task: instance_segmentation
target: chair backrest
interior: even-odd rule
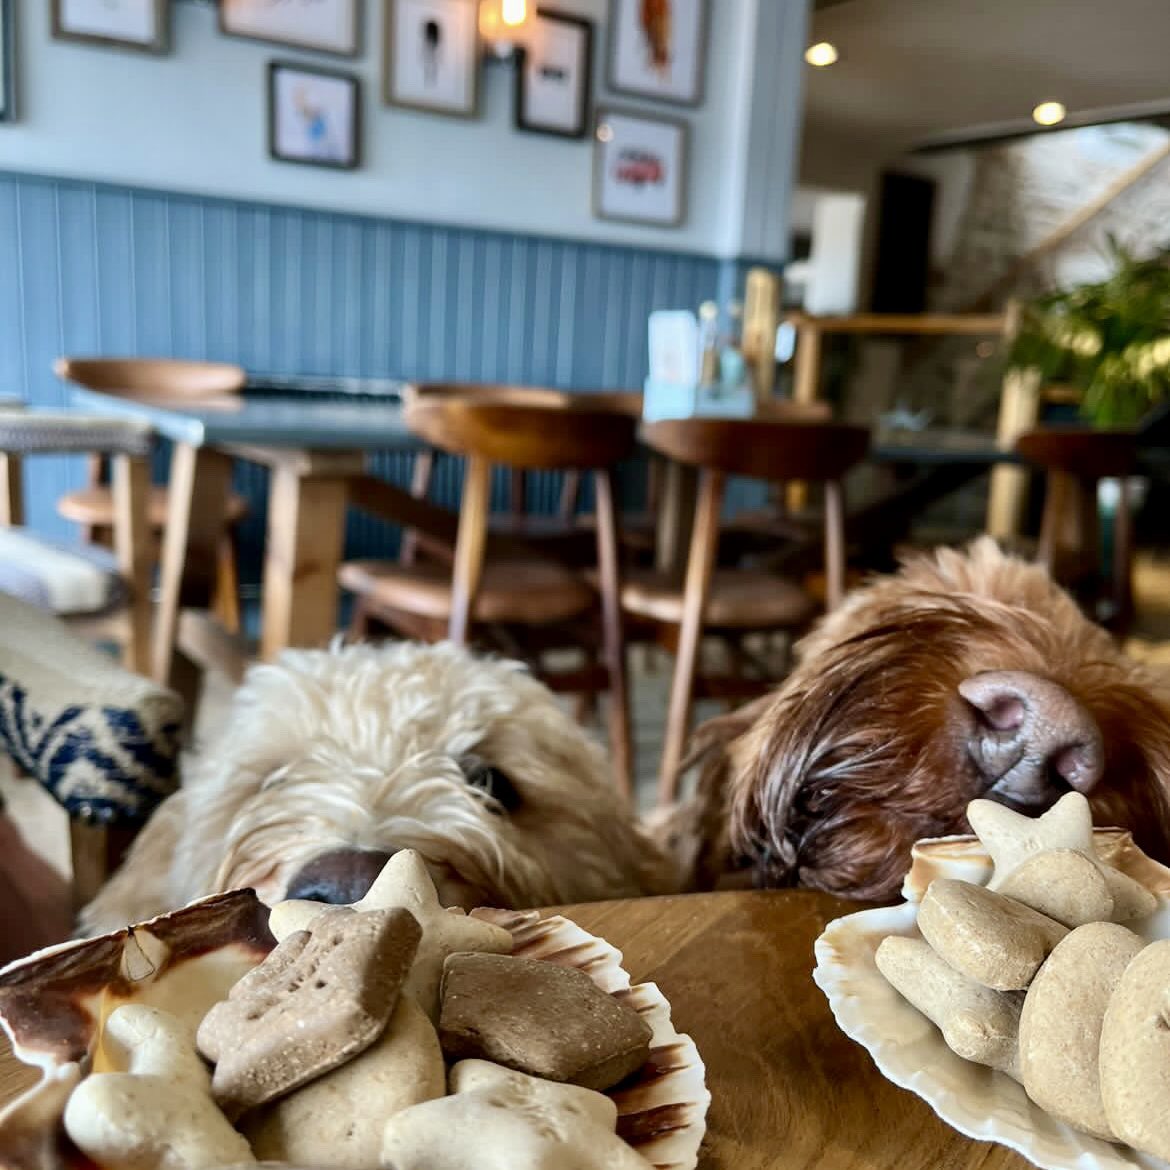
[[[589,396],[564,395],[564,401],[544,404],[486,399],[456,395],[420,395],[406,403],[405,418],[411,430],[432,445],[453,454],[481,457],[489,462],[524,469],[592,469],[608,467],[626,457],[634,448],[637,424],[631,415],[588,405]]]
[[[160,358],[89,358],[61,357],[54,362],[54,371],[58,377],[86,388],[120,396],[145,397],[162,400],[198,400],[240,393],[246,383],[247,373],[235,364]]]
[[[654,422],[643,426],[643,439],[650,447],[679,462],[722,473],[772,481],[799,480],[824,483],[838,480],[864,457],[869,445],[868,429],[847,424],[758,418],[749,419],[685,418]]]
[[[1016,449],[1026,460],[1049,471],[1056,471],[1080,479],[1118,478],[1131,474],[1136,466],[1138,453],[1138,435],[1136,431],[1116,430],[1099,430],[1072,426],[1040,428],[1020,435],[1016,442]]]

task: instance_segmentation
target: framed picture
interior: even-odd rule
[[[591,22],[581,18],[539,9],[536,15],[535,47],[526,52],[516,71],[515,123],[519,129],[574,138],[585,138],[588,128],[592,58],[593,27]]]
[[[597,115],[594,150],[594,213],[599,218],[662,226],[679,226],[685,217],[686,158],[688,127],[683,121],[603,108]]]
[[[462,117],[472,117],[477,113],[480,57],[477,0],[386,0],[383,94],[385,103]]]
[[[349,56],[357,56],[360,46],[361,0],[297,0],[291,3],[280,0],[219,0],[219,28],[225,34],[278,43],[294,47]]]
[[[13,6],[11,0],[0,0],[0,123],[11,121],[15,119],[15,35]]]
[[[616,91],[688,105],[701,102],[707,29],[707,0],[610,0],[610,31],[609,86]]]
[[[53,38],[129,48],[152,53],[166,53],[169,47],[169,0],[51,0],[51,25]]]
[[[269,146],[271,157],[281,161],[352,170],[360,164],[360,82],[355,76],[307,67],[298,63],[274,61],[269,63]]]

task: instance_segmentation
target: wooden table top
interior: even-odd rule
[[[565,909],[566,916],[620,948],[633,981],[655,981],[671,1002],[675,1026],[693,1036],[705,1063],[712,1100],[699,1170],[915,1170],[919,1167],[959,1170],[1021,1170],[1030,1164],[1004,1147],[970,1141],[940,1121],[922,1100],[884,1080],[863,1050],[838,1031],[822,992],[812,983],[813,942],[830,920],[857,907],[827,896],[803,891],[721,893],[592,904]],[[0,1103],[36,1078],[14,1061],[6,1046],[0,1053]]]

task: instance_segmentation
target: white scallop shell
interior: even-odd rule
[[[917,904],[930,881],[941,876],[985,884],[991,873],[990,859],[975,837],[953,837],[919,842],[913,849],[913,864],[902,889],[907,901],[897,906],[862,911],[833,921],[816,942],[814,980],[825,993],[839,1027],[868,1051],[880,1071],[888,1080],[917,1094],[946,1122],[971,1139],[996,1142],[1013,1149],[1044,1170],[1120,1170],[1137,1166],[1149,1170],[1170,1170],[1167,1163],[1122,1145],[1109,1143],[1080,1132],[1049,1116],[1028,1098],[1022,1086],[1008,1076],[960,1058],[947,1047],[939,1031],[891,987],[877,969],[874,956],[881,939],[891,935],[917,936]],[[1155,891],[1160,905],[1151,917],[1128,925],[1149,941],[1170,938],[1170,871],[1137,849],[1129,833],[1118,830],[1094,830],[1094,844],[1099,855]]]

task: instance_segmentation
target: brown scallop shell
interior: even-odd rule
[[[0,971],[0,1019],[20,1060],[43,1068],[43,1080],[0,1112],[0,1170],[94,1170],[64,1135],[61,1119],[70,1092],[81,1076],[106,1060],[99,1043],[101,1021],[122,1002],[143,1002],[177,1011],[195,1027],[205,1011],[276,945],[267,928],[268,911],[249,890],[209,897],[179,911],[101,938],[68,944],[37,953]],[[514,937],[514,954],[584,969],[601,988],[626,1001],[652,1028],[651,1058],[640,1072],[610,1093],[618,1107],[618,1132],[657,1170],[695,1170],[710,1096],[705,1084],[705,1069],[693,1041],[673,1028],[669,1004],[655,984],[631,985],[619,951],[561,916],[541,917],[540,913],[479,909],[473,915],[508,929]]]

